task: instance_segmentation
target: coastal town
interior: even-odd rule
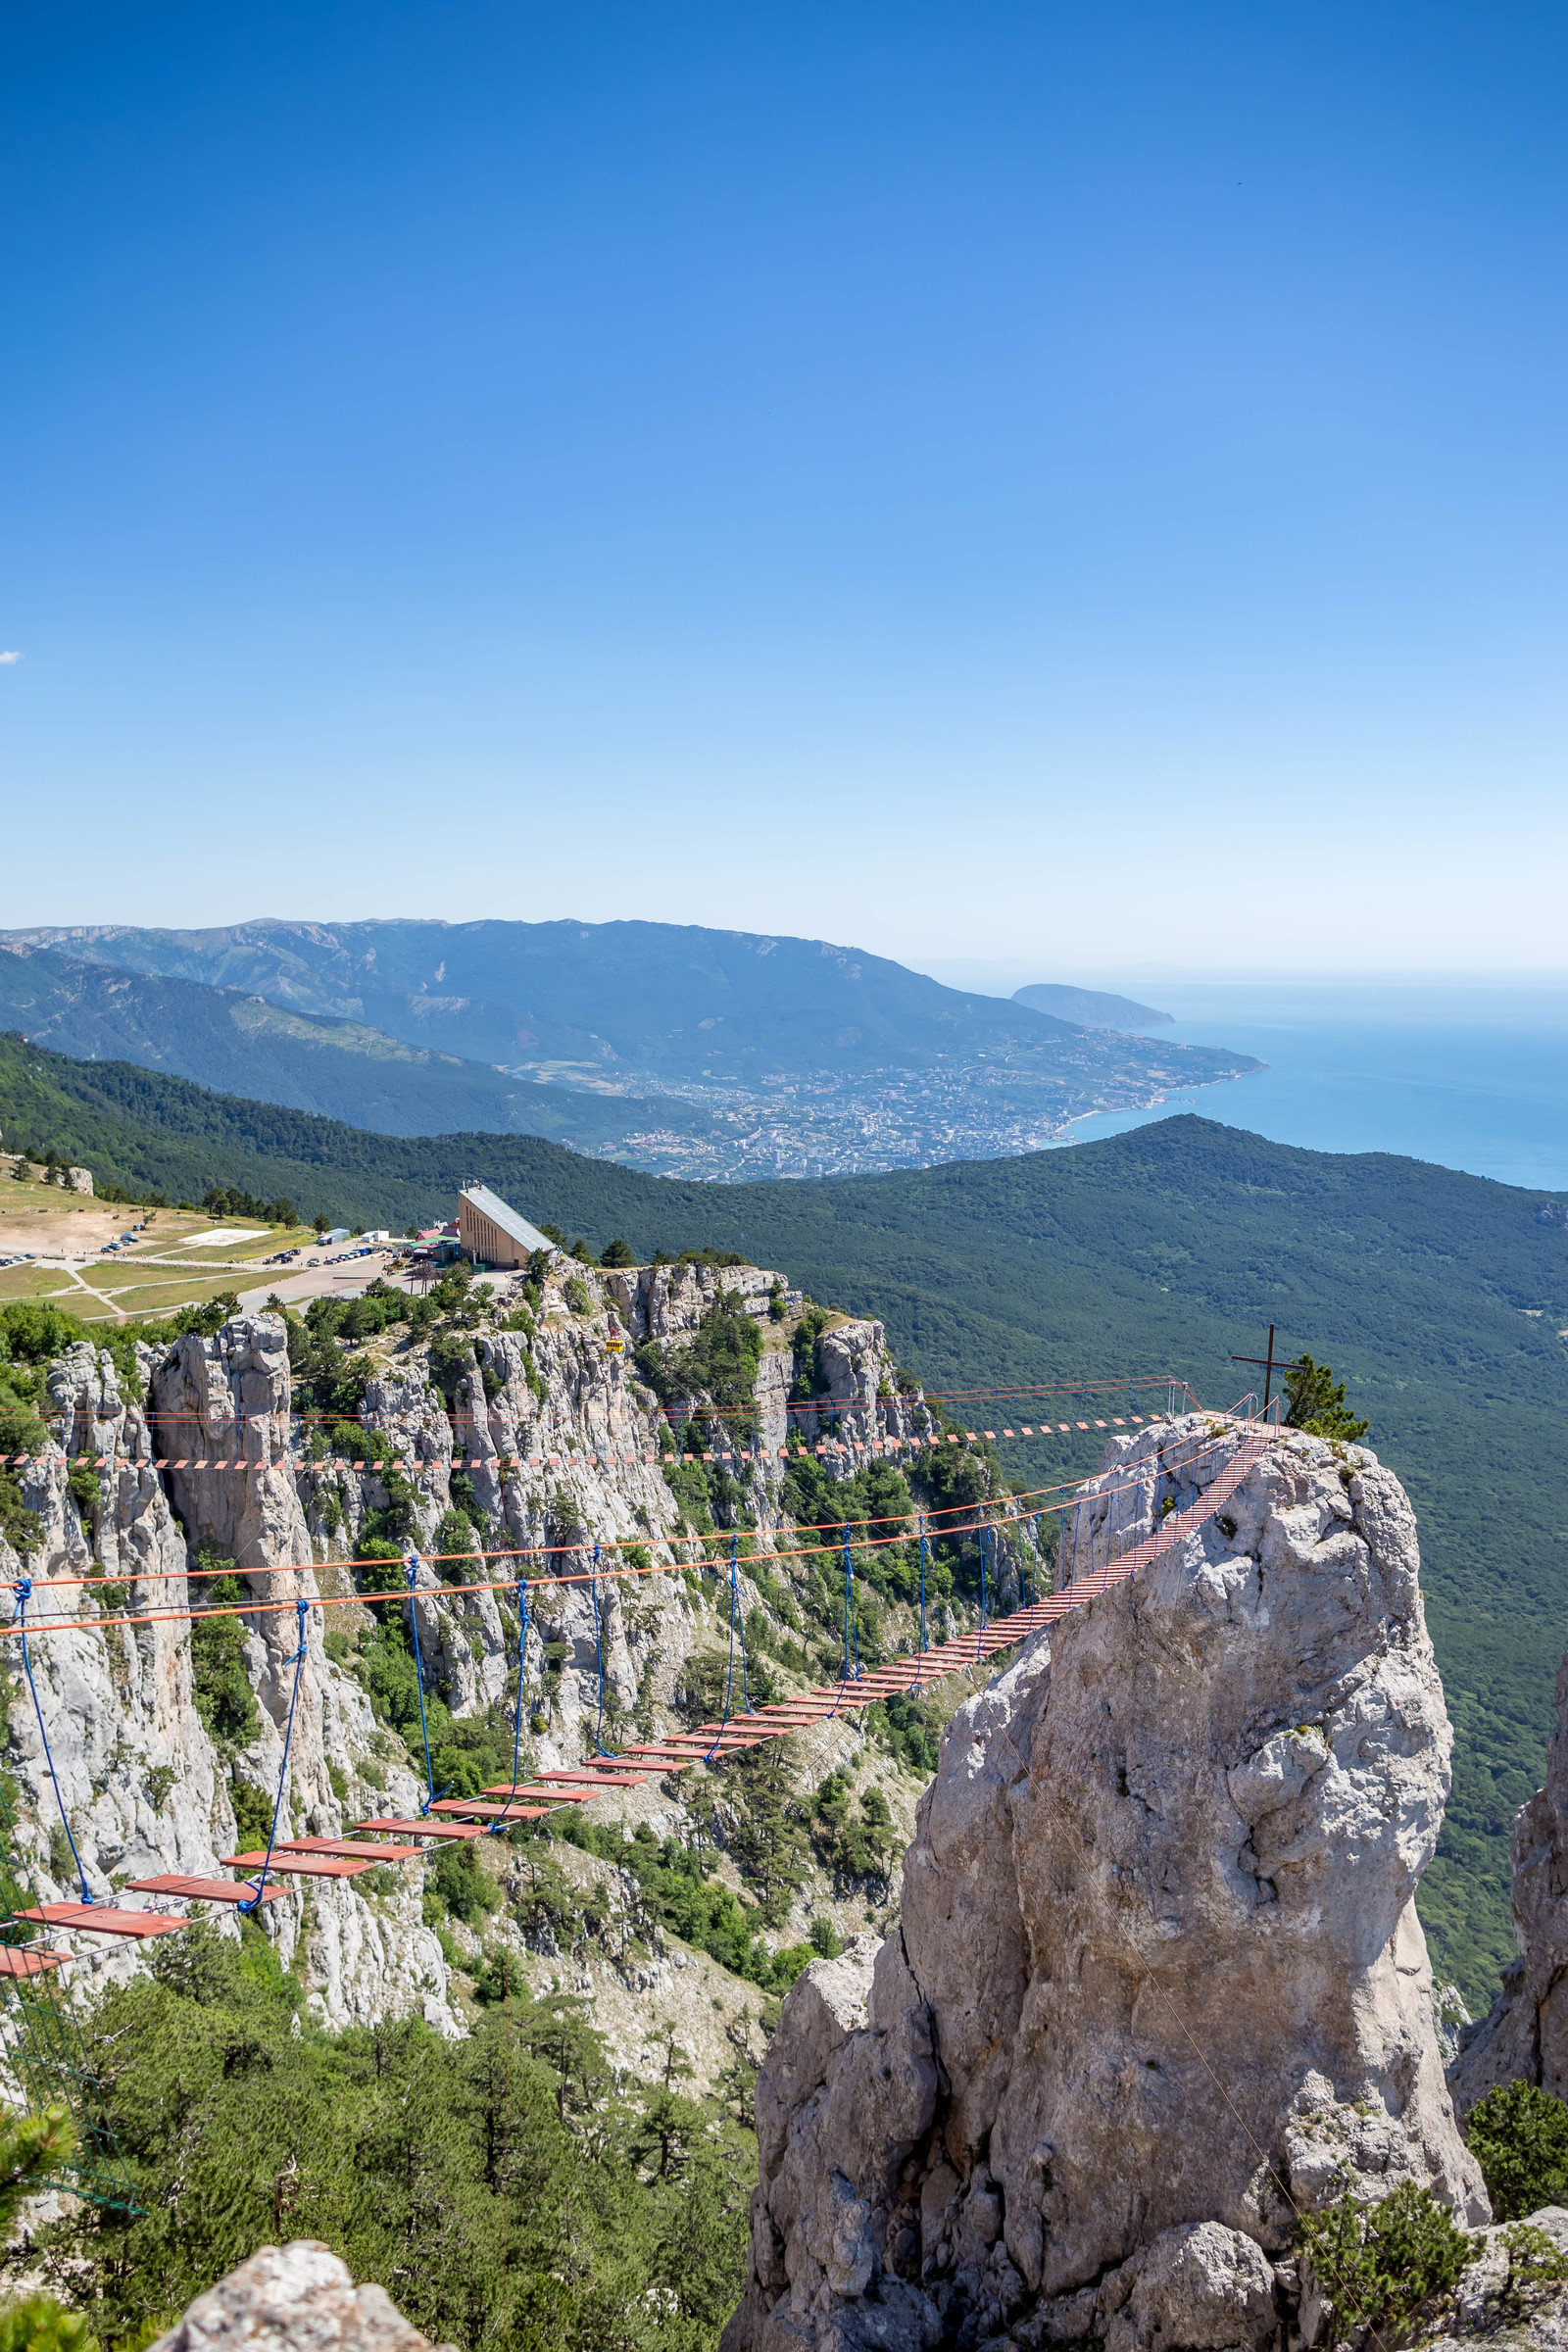
[[[597,1147],[596,1154],[662,1175],[723,1182],[858,1174],[939,1164],[954,1158],[996,1158],[1048,1148],[1071,1139],[1075,1123],[1098,1114],[1158,1107],[1180,1087],[1183,1105],[1241,1071],[1205,1074],[1200,1092],[1190,1075],[1173,1072],[1147,1040],[1130,1038],[1106,1067],[1103,1057],[1079,1072],[1037,1073],[1026,1061],[990,1057],[942,1060],[924,1068],[780,1074],[755,1084],[662,1081],[663,1091],[700,1103],[723,1124],[719,1134],[699,1136],[654,1127]],[[636,1094],[650,1085],[645,1077],[628,1088]]]

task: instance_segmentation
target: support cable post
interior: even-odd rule
[[[528,1580],[525,1572],[519,1569],[516,1578],[516,1589],[519,1618],[518,1663],[514,1714],[514,1768],[510,1802],[514,1800],[519,1784],[520,1764],[520,1735],[523,1713],[526,1671],[526,1647],[529,1628],[528,1601]],[[501,1835],[509,1825],[504,1819],[493,1824],[490,1835]]]

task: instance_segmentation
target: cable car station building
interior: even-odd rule
[[[479,1265],[505,1269],[523,1267],[534,1250],[554,1251],[555,1244],[487,1187],[475,1184],[465,1187],[459,1194],[458,1233],[460,1246]]]

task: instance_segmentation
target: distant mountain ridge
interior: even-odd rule
[[[1000,1057],[1049,1069],[1057,1054],[1101,1056],[1111,1050],[1081,1027],[1021,1004],[957,991],[883,957],[819,940],[648,922],[447,922],[394,919],[335,924],[264,920],[209,930],[160,930],[122,926],[53,927],[0,934],[0,944],[42,946],[74,961],[241,990],[310,1016],[362,1023],[408,1044],[540,1074],[688,1081],[760,1078],[771,1072],[851,1072]],[[1190,1084],[1258,1066],[1249,1055],[1173,1045],[1161,1054]]]
[[[127,1061],[186,1079],[216,1092],[257,1098],[395,1137],[468,1130],[534,1134],[592,1152],[653,1128],[703,1138],[719,1131],[720,1121],[700,1106],[683,1101],[603,1094],[519,1079],[489,1065],[394,1039],[365,1024],[301,1013],[229,988],[149,973],[127,972],[38,948],[14,947],[0,953],[0,1029],[17,1029],[34,1042],[83,1060]]]
[[[1118,995],[1058,984],[1031,984],[1014,991],[1011,1001],[1048,1014],[1084,1026],[1135,1031],[1173,1024],[1173,1015]]]

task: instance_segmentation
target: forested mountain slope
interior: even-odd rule
[[[716,1133],[720,1122],[701,1106],[675,1099],[609,1095],[517,1078],[491,1065],[391,1037],[362,1022],[302,1013],[239,990],[77,960],[38,948],[0,953],[0,1026],[79,1059],[122,1059],[221,1091],[233,1091],[388,1135],[427,1135],[466,1128],[540,1135],[588,1152],[657,1127],[692,1137]]]
[[[1391,1155],[1334,1155],[1291,1149],[1188,1116],[1066,1152],[826,1182],[701,1187],[646,1177],[526,1138],[381,1139],[121,1067],[77,1064],[11,1041],[0,1043],[0,1126],[126,1183],[195,1198],[214,1180],[399,1227],[441,1205],[476,1168],[527,1214],[603,1244],[618,1235],[640,1255],[708,1243],[788,1270],[815,1296],[884,1320],[902,1360],[935,1390],[1169,1368],[1211,1402],[1226,1402],[1257,1377],[1228,1358],[1258,1353],[1271,1320],[1285,1348],[1330,1359],[1420,1511],[1428,1609],[1459,1740],[1455,1790],[1440,1855],[1421,1896],[1439,1958],[1478,2003],[1512,1947],[1507,1909],[1507,1826],[1541,1780],[1555,1663],[1567,1642],[1568,1472],[1560,1438],[1568,1388],[1568,1229],[1547,1198]],[[1021,1444],[1007,1456],[1016,1479],[1094,1467],[1091,1453],[1029,1458]]]

